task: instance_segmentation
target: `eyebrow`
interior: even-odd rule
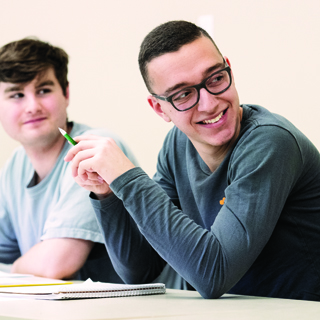
[[[7,93],[11,92],[22,91],[25,85],[25,84],[19,84],[6,88],[4,92]],[[41,82],[38,84],[36,86],[37,89],[44,86],[54,86],[54,82],[51,80],[46,80],[42,82]]]
[[[39,88],[45,86],[54,86],[54,82],[51,80],[46,80],[44,81],[43,81],[36,85],[36,88]]]
[[[23,87],[24,86],[19,85],[16,85],[9,87],[4,90],[5,93],[13,92],[17,91],[21,91]]]
[[[208,76],[215,71],[222,69],[225,67],[225,62],[221,62],[223,63],[218,63],[213,66],[209,67],[208,69],[203,72],[203,77],[204,79],[207,75]],[[182,82],[177,84],[176,84],[169,88],[164,92],[163,96],[167,96],[170,95],[171,92],[181,88],[188,87],[190,86],[190,84],[186,82]]]

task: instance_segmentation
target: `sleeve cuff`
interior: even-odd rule
[[[111,190],[116,194],[122,187],[126,185],[131,181],[141,176],[148,176],[140,167],[136,167],[134,168],[129,170],[114,180],[110,185]]]
[[[92,192],[91,192],[89,196],[91,203],[93,207],[94,208],[100,210],[103,208],[105,208],[111,206],[116,202],[121,200],[118,199],[115,194],[112,194],[105,198],[106,199],[101,200],[95,199]]]

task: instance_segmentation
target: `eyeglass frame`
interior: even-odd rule
[[[196,85],[186,87],[171,95],[167,97],[161,96],[151,93],[152,96],[158,99],[171,103],[171,104],[177,111],[182,112],[189,110],[195,106],[196,106],[200,99],[200,89],[204,88],[208,92],[213,95],[218,95],[223,93],[229,89],[232,83],[231,69],[227,62],[223,59],[226,66],[225,68],[221,69],[220,70],[213,73],[202,81],[202,82]],[[190,88],[194,88],[197,90],[198,96],[197,101],[190,107],[186,109],[182,110],[178,109],[174,104],[172,100],[173,96],[174,96],[181,91],[185,90]],[[216,74],[217,74],[223,71],[227,71],[230,81],[229,85],[224,89],[221,91],[217,93],[213,93],[208,90],[205,84],[207,80]]]

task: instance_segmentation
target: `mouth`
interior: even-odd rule
[[[211,119],[205,120],[198,122],[198,124],[212,124],[218,122],[226,113],[228,109],[227,107],[225,110],[224,110],[220,113],[216,117]]]
[[[40,117],[42,118],[31,119],[27,121],[24,122],[24,124],[30,124],[40,122],[46,119],[45,117]]]

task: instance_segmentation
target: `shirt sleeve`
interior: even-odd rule
[[[122,201],[113,195],[101,201],[96,200],[91,197],[91,202],[101,226],[102,232],[107,250],[115,269],[124,282],[129,283],[147,283],[152,282],[155,278],[159,276],[166,263],[155,251],[140,232],[136,224],[128,213],[124,207]]]
[[[89,198],[89,192],[78,185],[72,177],[69,164],[66,164],[61,176],[57,178],[59,182],[55,186],[60,189],[55,191],[54,195],[57,199],[53,203],[53,207],[47,208],[50,212],[45,222],[43,233],[41,240],[44,240],[52,238],[60,238],[64,237],[75,238],[101,243],[103,243],[103,238],[101,233],[92,207]],[[51,183],[54,184],[54,180],[52,179]]]
[[[300,150],[294,138],[286,131],[280,128],[265,126],[255,130],[242,141],[242,147],[235,151],[230,162],[230,168],[229,184],[226,190],[226,201],[209,231],[197,224],[179,209],[171,200],[167,193],[156,183],[149,178],[141,169],[137,168],[131,170],[114,180],[110,186],[117,197],[121,199],[141,232],[151,245],[160,255],[166,261],[189,283],[205,298],[217,298],[229,290],[237,283],[250,267],[260,253],[270,237],[277,222],[289,193],[296,178],[296,174],[300,169],[302,160]]]

